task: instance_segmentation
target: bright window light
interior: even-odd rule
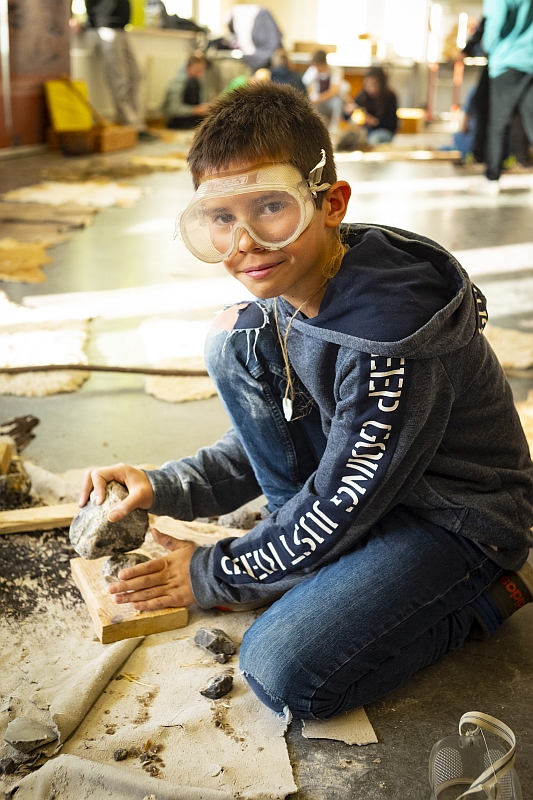
[[[440,38],[442,18],[442,5],[435,3],[430,8],[429,25],[430,29],[427,44],[427,61],[431,64],[435,64],[438,62],[440,54]]]
[[[191,18],[193,14],[193,5],[192,0],[163,0],[163,3],[169,15],[177,15],[183,18]]]
[[[213,34],[217,34],[221,32],[221,15],[220,0],[199,0],[198,13],[198,23],[203,26],[207,26]]]
[[[383,16],[384,22],[383,34],[386,42],[390,44],[397,55],[402,58],[408,58],[418,62],[424,61],[425,55],[427,24],[427,5],[426,0],[390,0],[386,0]]]
[[[72,13],[75,15],[84,15],[86,12],[86,8],[84,0],[73,0],[71,7]]]
[[[457,47],[461,50],[466,46],[467,40],[468,17],[467,13],[464,12],[459,14],[458,25],[458,30],[456,42]]]
[[[357,36],[367,33],[368,5],[368,0],[318,0],[317,5],[316,40],[322,44],[337,44],[337,52],[327,59],[331,62],[345,65],[369,63],[369,42],[363,41],[365,46],[361,46]]]
[[[433,3],[431,7],[430,12],[430,30],[434,33],[438,35],[440,34],[440,30],[442,19],[442,12],[443,10],[441,5],[437,3]]]

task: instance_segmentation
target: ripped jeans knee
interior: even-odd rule
[[[206,341],[204,355],[207,368],[212,378],[216,381],[216,377],[220,372],[228,369],[228,365],[236,359],[244,365],[249,365],[251,355],[256,356],[259,339],[261,339],[261,349],[265,347],[270,357],[272,349],[271,342],[272,332],[268,307],[263,303],[255,301],[247,301],[227,307],[217,314],[209,329]]]

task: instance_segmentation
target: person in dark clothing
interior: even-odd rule
[[[286,53],[283,49],[279,49],[274,53],[272,57],[270,73],[271,73],[271,79],[273,83],[290,85],[297,90],[305,94],[306,90],[305,86],[300,75],[296,70],[292,70],[289,65],[289,60]]]
[[[116,111],[117,123],[131,125],[137,129],[139,138],[148,141],[158,138],[148,132],[140,113],[139,94],[141,75],[133,53],[129,45],[124,27],[129,23],[131,10],[129,0],[86,0],[86,8],[89,27],[95,30],[98,37],[97,43],[102,56],[105,76]]]
[[[489,115],[486,160],[486,176],[493,192],[497,192],[504,154],[506,132],[516,112],[520,115],[524,130],[530,144],[533,144],[533,5],[531,0],[485,0],[483,8],[485,19],[483,46],[488,54],[489,90]]]
[[[363,89],[354,99],[353,105],[348,104],[347,112],[351,113],[355,107],[361,109],[365,115],[364,126],[367,132],[367,141],[369,145],[391,142],[397,129],[398,124],[397,113],[397,101],[396,94],[388,88],[386,75],[382,67],[372,67],[366,73],[363,80]]]
[[[206,59],[201,55],[192,54],[184,66],[180,68],[168,87],[163,104],[163,110],[167,117],[167,127],[175,129],[191,129],[197,126],[208,112],[209,105],[206,101],[206,89],[204,81],[206,66]]]
[[[303,95],[288,86],[256,82],[219,97],[197,132],[187,158],[197,191],[178,221],[182,241],[199,260],[220,265],[255,297],[225,308],[213,321],[206,343],[206,363],[233,426],[221,440],[189,457],[147,471],[122,464],[87,471],[79,503],[84,506],[93,487],[96,503],[103,503],[107,481],[125,483],[130,494],[108,514],[116,522],[137,507],[185,520],[228,513],[264,493],[267,502],[262,521],[241,537],[229,535],[214,546],[200,547],[152,531],[155,540],[169,549],[168,555],[123,571],[109,590],[118,603],[132,602],[138,611],[196,604],[203,608],[268,606],[246,632],[240,649],[240,668],[255,694],[273,711],[302,718],[329,718],[385,696],[416,672],[460,646],[477,626],[488,635],[520,606],[532,601],[533,571],[526,561],[533,538],[533,466],[509,385],[483,331],[487,316],[484,299],[455,258],[439,244],[414,233],[380,225],[352,224],[341,228],[351,194],[347,181],[338,180],[326,123]]]
[[[483,67],[476,87],[469,95],[464,109],[469,121],[469,129],[468,134],[473,137],[473,141],[468,143],[469,150],[477,162],[485,162],[489,116],[489,70],[488,63]],[[531,157],[529,151],[529,142],[519,113],[515,112],[505,132],[503,144],[502,162],[513,156],[519,164],[525,167],[531,166]],[[485,56],[481,43],[483,39],[486,18],[482,18],[461,52],[461,57]],[[464,152],[466,144],[463,138],[463,131],[458,134],[462,142],[457,148]]]
[[[232,6],[227,22],[230,32],[234,35],[237,47],[242,51],[244,63],[248,65],[253,73],[262,68],[269,67],[272,54],[282,46],[282,34],[270,10],[254,4],[238,3]]]

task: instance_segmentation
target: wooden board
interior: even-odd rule
[[[0,442],[0,475],[7,475],[11,462],[12,455],[10,445],[6,442]]]
[[[58,505],[44,506],[0,512],[0,534],[28,532],[40,530],[49,530],[54,528],[69,527],[74,517],[78,513],[79,509],[77,502]]]
[[[242,537],[247,531],[242,529],[238,529],[219,526],[212,523],[205,523],[194,521],[187,521],[179,520],[166,516],[162,516],[158,517],[149,515],[150,527],[156,529],[160,532],[177,539],[191,541],[196,544],[201,545],[212,545],[225,538],[230,537]]]
[[[73,578],[84,599],[93,622],[96,634],[103,644],[111,643],[125,639],[157,633],[183,627],[188,624],[188,609],[183,607],[154,611],[136,611],[131,603],[117,605],[107,590],[107,585],[101,573],[102,565],[107,559],[105,558],[90,560],[79,558],[70,561]]]
[[[78,504],[74,502],[63,504],[0,512],[0,534],[19,533],[65,527],[69,527],[79,510]],[[201,545],[208,544],[214,544],[221,539],[232,536],[242,536],[246,531],[218,526],[214,524],[195,522],[187,522],[167,517],[157,517],[149,514],[150,526],[177,539],[184,539]]]

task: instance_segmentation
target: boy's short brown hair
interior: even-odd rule
[[[326,124],[305,96],[288,85],[260,83],[245,85],[219,98],[211,107],[208,115],[197,130],[187,158],[196,189],[205,177],[223,171],[240,162],[256,164],[272,161],[278,161],[295,165],[305,179],[321,158],[321,149],[326,152],[326,164],[323,171],[321,181],[333,184],[337,179],[332,147]],[[321,193],[319,193],[317,206],[321,208]]]

